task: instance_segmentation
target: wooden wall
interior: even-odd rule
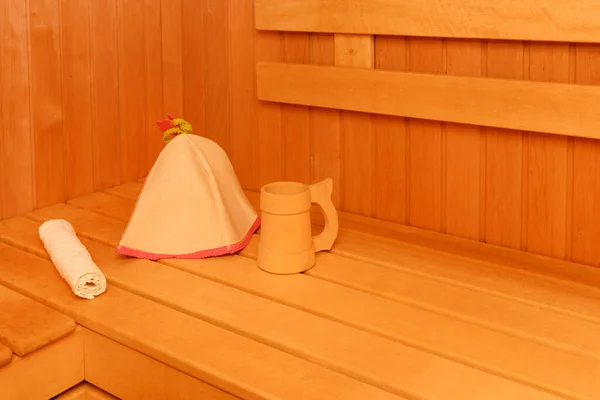
[[[187,118],[197,133],[215,140],[227,150],[244,188],[255,189],[268,182],[283,179],[310,182],[332,176],[336,180],[335,202],[344,210],[513,248],[596,265],[600,264],[600,141],[379,116],[343,115],[336,111],[257,102],[253,69],[257,60],[328,64],[335,62],[332,35],[255,32],[252,0],[0,0],[0,68],[2,112],[0,122],[0,216],[6,217],[145,176],[162,146],[155,122],[167,112]],[[376,37],[376,68],[445,74],[590,84],[600,84],[600,45]]]

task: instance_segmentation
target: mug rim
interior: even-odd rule
[[[262,187],[261,192],[262,192],[271,196],[278,196],[285,197],[301,195],[305,193],[309,190],[309,186],[300,182],[288,181],[280,181],[278,182],[274,182],[267,184]]]

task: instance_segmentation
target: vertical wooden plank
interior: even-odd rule
[[[145,85],[146,101],[145,105],[146,109],[145,132],[147,143],[147,153],[144,168],[142,172],[144,177],[149,171],[164,146],[161,133],[155,123],[158,119],[164,119],[163,100],[162,60],[161,4],[159,0],[144,0],[144,7],[145,16],[144,21],[145,53]]]
[[[94,191],[103,190],[121,183],[121,120],[127,118],[120,116],[118,37],[118,9],[117,0],[92,0],[91,7],[91,49],[92,71],[92,117],[94,173]]]
[[[369,114],[359,113],[341,112],[342,138],[341,152],[342,164],[341,174],[342,178],[342,210],[366,216],[372,216],[373,208],[373,139],[371,118]],[[335,34],[334,38],[335,44],[335,64],[341,66],[374,68],[374,40],[373,36],[339,35]]]
[[[0,218],[8,218],[32,210],[34,206],[34,185],[33,164],[34,150],[32,138],[32,131],[30,103],[30,93],[29,30],[28,3],[21,0],[8,0],[3,2],[0,18],[0,28],[2,44],[0,48],[1,71],[0,76],[0,141],[0,162],[2,166],[0,172]]]
[[[512,248],[520,249],[522,244],[522,229],[523,133],[519,131],[513,131],[491,128],[486,130],[486,224],[485,240],[489,243]],[[487,76],[491,77],[511,79],[523,79],[524,54],[523,44],[519,42],[497,41],[488,43],[487,54]]]
[[[60,0],[61,8],[62,68],[64,119],[64,133],[66,141],[67,198],[75,198],[94,191],[94,175],[93,140],[91,110],[91,62],[90,39],[90,0]]]
[[[340,189],[341,181],[340,168],[341,164],[340,143],[340,114],[338,110],[334,110],[318,108],[311,108],[310,113],[310,129],[312,182],[318,182],[328,178],[333,178],[334,184],[332,199],[336,207],[340,207],[341,203]],[[328,65],[333,65],[335,61],[334,56],[334,36],[330,34],[312,34],[310,40],[310,60],[311,64]]]
[[[304,183],[310,183],[311,176],[310,167],[310,156],[309,113],[309,107],[286,104],[281,105],[282,115],[282,136],[283,154],[284,176],[286,180],[296,181]],[[283,61],[291,63],[304,63],[308,62],[310,54],[309,47],[309,35],[302,33],[283,33],[282,51]]]
[[[4,170],[3,166],[4,162],[4,156],[2,151],[3,147],[3,132],[5,131],[4,124],[4,94],[2,88],[4,84],[3,73],[5,52],[1,50],[4,46],[4,45],[0,48],[0,220],[3,220],[4,206],[3,207],[4,201],[2,193],[4,192]],[[3,4],[0,8],[0,40],[4,44],[7,36],[4,31],[4,27],[8,25],[7,14],[7,5]]]
[[[257,99],[257,107],[258,153],[258,159],[256,164],[259,171],[259,186],[261,187],[266,184],[284,179],[283,164],[282,130],[281,119],[281,105],[278,103],[264,102]],[[255,37],[257,49],[256,56],[256,61],[281,61],[281,50],[282,46],[280,33],[276,32],[264,32],[255,31]]]
[[[445,127],[446,131],[445,158],[445,232],[451,235],[477,240],[480,238],[481,161],[481,127],[461,124],[447,123]],[[446,46],[446,70],[449,75],[470,76],[482,76],[482,46],[479,40],[448,40]]]
[[[407,122],[405,118],[377,115],[372,116],[374,154],[373,162],[374,188],[373,207],[373,217],[398,223],[407,223],[407,170],[408,136],[406,128]],[[379,36],[375,38],[375,64],[377,69],[381,69],[401,71],[406,71],[408,66],[406,38]]]
[[[144,4],[137,0],[119,0],[119,84],[121,121],[120,125],[121,147],[121,172],[123,181],[131,181],[143,176],[146,164],[147,146],[145,131],[146,118],[145,113],[145,103],[139,99],[145,99],[145,55],[144,36]]]
[[[410,119],[408,125],[410,139],[409,160],[409,222],[412,226],[435,231],[442,231],[442,185],[443,167],[442,158],[442,123],[435,121],[429,121]],[[442,73],[444,69],[443,48],[441,39],[419,38],[409,38],[409,45],[410,56],[409,67],[411,72]]]
[[[183,0],[182,5],[183,12],[182,19],[182,23],[183,33],[182,42],[183,61],[182,65],[183,73],[183,86],[185,89],[183,92],[183,114],[185,118],[192,126],[195,135],[205,136],[205,122],[206,118],[205,109],[205,64],[208,57],[206,50],[207,45],[204,38],[203,4],[197,0]]]
[[[182,48],[183,44],[182,29],[182,15],[184,15],[182,7],[182,0],[161,0],[162,49],[163,64],[162,68],[163,72],[163,81],[164,111],[178,117],[186,118],[183,114],[183,81]],[[200,28],[197,25],[195,29]]]
[[[231,35],[229,63],[229,71],[231,83],[230,109],[231,131],[230,135],[231,161],[241,185],[246,189],[258,190],[258,170],[253,165],[258,156],[258,144],[256,138],[256,90],[254,68],[254,37],[253,0],[237,0],[234,7],[229,7],[229,23]]]
[[[58,0],[30,0],[31,75],[32,111],[34,134],[35,162],[35,207],[38,208],[65,201],[67,196],[66,185],[66,161],[64,149],[65,141],[63,129],[63,114],[60,43],[60,9]]]
[[[229,75],[229,64],[230,60],[229,53],[230,34],[228,24],[228,19],[230,2],[221,0],[205,0],[204,21],[206,52],[207,56],[206,61],[206,137],[218,143],[231,157],[230,132],[231,125],[230,116],[230,100],[231,91]]]
[[[573,188],[573,232],[572,257],[573,261],[584,263],[596,266],[600,265],[600,249],[598,245],[600,241],[600,176],[599,172],[600,160],[600,141],[581,138],[574,138],[573,173],[574,171]],[[600,45],[594,44],[576,44],[576,67],[575,76],[577,84],[600,84]]]
[[[564,258],[566,251],[567,171],[567,137],[529,132],[528,186],[526,226],[527,230],[527,251],[557,258]],[[536,81],[561,82],[569,83],[569,44],[530,43],[529,72],[530,79]]]

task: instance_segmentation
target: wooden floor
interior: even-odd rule
[[[357,399],[385,399],[390,398],[443,400],[472,399],[600,399],[600,269],[550,259],[341,213],[341,232],[331,253],[319,253],[316,266],[303,275],[275,276],[257,269],[255,260],[260,231],[241,254],[202,260],[165,260],[158,262],[121,257],[114,251],[143,184],[138,181],[0,222],[0,285],[27,296],[72,318],[98,342],[118,343],[203,385],[187,384],[189,399],[196,389],[206,398]],[[53,267],[36,233],[41,221],[61,217],[71,222],[110,283],[106,293],[91,301],[76,298]],[[101,373],[86,365],[86,380],[118,397],[124,397],[124,386],[113,378],[103,380]],[[144,370],[121,368],[121,379],[127,381],[130,373],[143,378]],[[96,357],[107,362],[112,353],[98,352]],[[249,199],[258,206],[258,194],[249,192]],[[315,213],[315,231],[321,221]]]

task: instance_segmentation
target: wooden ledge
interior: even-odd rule
[[[426,245],[439,239],[419,232],[396,238],[378,237],[378,225],[366,225],[367,232],[358,230],[351,215],[341,214],[342,230],[332,251],[318,254],[315,267],[303,274],[280,276],[264,273],[256,267],[256,252],[260,231],[238,255],[199,260],[163,260],[155,262],[118,256],[115,251],[142,185],[132,183],[101,193],[92,194],[2,222],[0,226],[0,282],[65,313],[89,330],[99,347],[85,372],[98,371],[96,386],[104,388],[113,381],[111,377],[100,379],[103,371],[116,368],[102,340],[124,346],[226,394],[247,398],[303,396],[358,398],[392,398],[453,399],[463,397],[465,389],[473,399],[525,398],[529,399],[600,398],[600,385],[595,378],[600,372],[600,290],[597,286],[559,275],[560,269],[537,267],[532,270],[502,263],[502,257],[494,258],[458,245],[459,255],[443,237],[439,248]],[[54,271],[36,232],[40,222],[50,218],[64,218],[71,222],[110,284],[106,293],[92,301],[77,301]],[[247,193],[254,205],[259,197]],[[400,227],[390,227],[390,232],[402,232]],[[593,271],[580,269],[593,278]],[[28,265],[28,274],[19,265]]]
[[[12,359],[12,351],[7,347],[1,344],[0,345],[0,368],[10,363]]]
[[[80,383],[84,378],[84,358],[83,331],[79,328],[69,335],[23,357],[15,356],[10,364],[0,369],[0,397],[4,400],[37,399],[49,399]]]
[[[16,292],[0,284],[0,308],[1,312],[0,325],[0,342],[7,346],[17,355],[23,357],[56,341],[72,333],[76,329],[74,320],[48,307]]]

